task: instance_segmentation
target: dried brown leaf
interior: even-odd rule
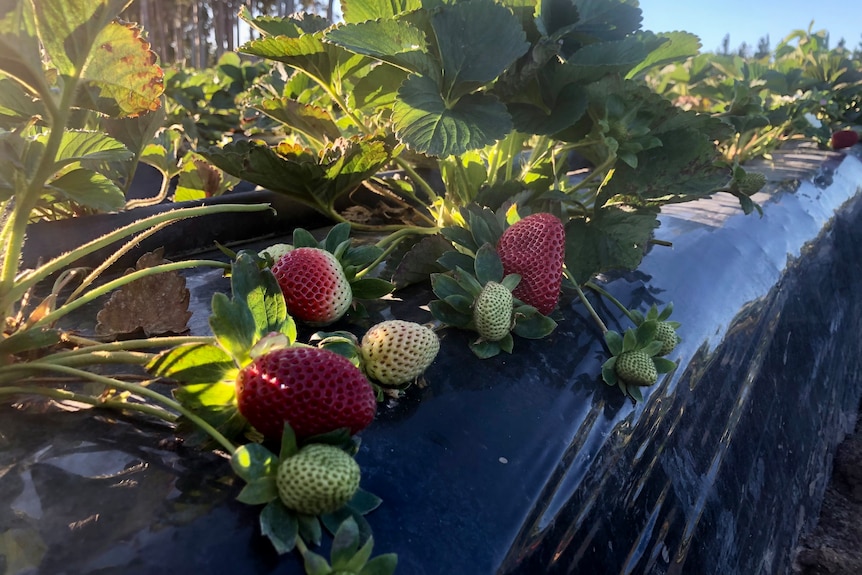
[[[190,293],[186,286],[186,279],[175,270],[138,279],[115,291],[97,315],[96,332],[100,335],[117,336],[142,331],[148,336],[172,333],[185,333],[188,329],[187,323],[192,314],[189,310]],[[163,258],[164,249],[160,248],[139,258],[134,269],[128,269],[126,274],[169,262]]]

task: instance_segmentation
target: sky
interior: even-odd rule
[[[847,48],[856,48],[862,40],[862,2],[857,0],[639,0],[643,16],[642,28],[655,32],[664,32],[678,30],[690,32],[700,37],[702,46],[701,51],[716,51],[720,46],[725,35],[730,33],[730,47],[735,50],[743,41],[755,49],[760,38],[768,34],[773,50],[779,41],[795,30],[807,30],[813,19],[813,30],[827,30],[830,34],[830,47],[834,47],[843,36],[847,40]]]

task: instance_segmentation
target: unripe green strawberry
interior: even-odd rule
[[[513,296],[511,291],[499,282],[488,281],[475,301],[473,312],[473,318],[476,330],[482,338],[488,341],[498,341],[504,338],[510,331],[512,327],[513,301]]]
[[[658,322],[655,336],[655,340],[662,342],[662,347],[658,354],[658,355],[662,356],[666,355],[672,351],[680,341],[678,336],[674,327],[667,322]]]
[[[752,195],[760,190],[766,183],[766,175],[759,173],[752,173],[750,172],[745,174],[745,175],[738,184],[739,191],[746,195]]]
[[[354,458],[338,447],[326,444],[311,444],[302,448],[298,453],[285,459],[278,468],[276,481],[280,499],[287,508],[309,515],[318,515],[333,512],[344,506],[354,495],[359,487],[360,477],[360,469]]]
[[[413,381],[426,370],[436,357],[440,347],[439,339],[434,331],[427,327],[417,323],[399,320],[391,320],[379,323],[369,329],[363,337],[360,346],[365,371],[372,378],[384,385],[397,386]]]
[[[272,270],[284,295],[288,312],[296,319],[315,326],[327,325],[341,318],[348,310],[352,302],[352,292],[350,284],[338,259],[330,252],[318,248],[304,247],[289,251],[279,258]]]
[[[655,384],[658,378],[657,371],[652,359],[647,353],[638,350],[624,352],[617,357],[615,365],[616,375],[627,384],[642,386],[649,386]]]

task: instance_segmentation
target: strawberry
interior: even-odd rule
[[[340,319],[350,307],[352,300],[351,287],[340,263],[332,253],[318,248],[305,247],[293,249],[281,256],[272,268],[274,274],[284,295],[288,312],[295,318],[311,325],[326,325]]]
[[[622,352],[616,359],[615,368],[617,376],[629,385],[648,386],[655,384],[657,381],[658,375],[656,367],[651,356],[644,351],[636,350]]]
[[[561,221],[550,213],[538,213],[526,217],[507,228],[498,241],[497,248],[503,267],[505,275],[516,274],[521,275],[521,280],[513,292],[514,296],[523,302],[534,307],[542,314],[547,315],[555,308],[559,299],[565,250],[565,230]]]
[[[370,424],[376,412],[376,398],[373,388],[359,369],[345,357],[325,349],[305,347],[289,347],[276,349],[256,358],[239,372],[236,382],[236,394],[240,413],[266,438],[277,439],[281,437],[285,423],[289,423],[300,439],[348,427],[351,433],[356,433]]]
[[[360,467],[351,456],[337,446],[325,444],[311,444],[302,448],[295,454],[285,459],[278,467],[276,481],[279,497],[286,507],[304,514],[315,516],[336,511],[345,505],[351,499],[358,489],[360,480]]]
[[[360,349],[366,374],[384,385],[397,386],[413,381],[426,370],[436,357],[440,347],[439,339],[434,331],[427,327],[417,323],[399,320],[392,320],[379,323],[369,329],[362,338]]]
[[[668,322],[661,321],[657,323],[657,327],[655,335],[655,340],[662,342],[662,346],[657,355],[662,356],[666,355],[672,351],[680,341],[680,339],[676,332],[675,328]]]
[[[513,305],[513,294],[505,285],[492,281],[488,281],[474,303],[473,318],[476,330],[483,339],[489,341],[500,341],[509,333],[512,327]]]
[[[833,149],[838,149],[847,148],[852,146],[859,142],[859,134],[853,130],[845,129],[833,133],[831,137],[831,144]]]

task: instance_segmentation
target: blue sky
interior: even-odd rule
[[[693,33],[701,38],[702,51],[714,51],[719,48],[725,35],[730,33],[730,47],[735,50],[743,41],[755,48],[759,39],[769,33],[772,49],[782,39],[794,30],[807,28],[814,19],[814,31],[824,29],[830,33],[830,46],[834,47],[842,36],[850,49],[857,47],[862,39],[862,4],[857,0],[714,0],[710,1],[690,0],[640,0],[640,6],[643,13],[643,29],[659,32],[681,30]]]

